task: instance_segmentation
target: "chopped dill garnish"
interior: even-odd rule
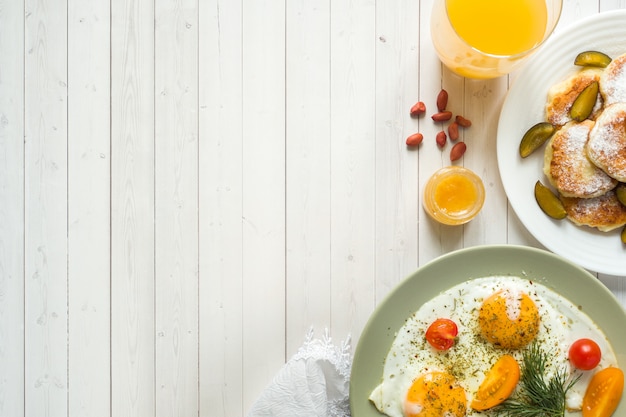
[[[559,369],[551,379],[545,380],[545,369],[548,358],[548,354],[542,351],[537,343],[533,343],[523,352],[523,363],[521,369],[520,387],[516,394],[494,409],[499,417],[563,417],[566,409],[566,394],[578,380],[581,374],[569,380],[566,369]]]

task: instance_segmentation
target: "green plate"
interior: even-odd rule
[[[368,400],[371,391],[380,383],[386,355],[394,339],[394,334],[404,324],[405,320],[424,303],[445,290],[470,279],[492,276],[511,275],[529,279],[542,284],[556,291],[578,306],[602,328],[614,349],[620,368],[626,370],[626,312],[612,293],[593,275],[576,265],[550,252],[530,247],[510,245],[490,245],[462,249],[442,256],[421,267],[392,290],[371,316],[362,333],[355,350],[350,383],[350,404],[352,417],[378,417],[382,416]],[[613,416],[626,415],[626,398],[625,396]]]

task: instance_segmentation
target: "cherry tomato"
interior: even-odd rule
[[[448,350],[454,345],[458,330],[457,325],[452,320],[445,318],[437,318],[429,327],[426,332],[426,339],[431,345],[433,347],[438,350]]]
[[[520,368],[516,360],[510,355],[502,355],[486,375],[477,392],[470,406],[476,410],[483,411],[493,407],[501,403],[509,397],[517,385],[520,377]]]
[[[599,363],[601,359],[601,350],[597,343],[590,339],[583,338],[577,340],[570,346],[569,353],[569,360],[573,366],[581,370],[590,370],[596,367]]]
[[[590,382],[583,398],[582,409],[582,417],[610,417],[616,409],[621,399],[624,386],[624,374],[619,368],[609,367],[597,372],[592,378]]]

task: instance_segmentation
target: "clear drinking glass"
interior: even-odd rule
[[[562,0],[434,0],[431,19],[431,36],[436,51],[443,64],[459,75],[470,78],[487,79],[507,74],[514,70],[542,44],[549,38],[557,24],[561,14]]]

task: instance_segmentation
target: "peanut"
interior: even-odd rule
[[[438,132],[436,136],[436,142],[439,147],[442,148],[445,146],[447,139],[447,137],[445,131],[441,130],[443,131]]]
[[[448,126],[448,135],[451,141],[456,141],[459,137],[459,127],[458,123],[455,121]]]
[[[437,102],[437,108],[439,112],[443,112],[446,109],[448,101],[448,94],[446,90],[442,88],[437,97],[436,104]]]
[[[406,145],[409,146],[415,146],[419,145],[422,141],[424,136],[420,133],[415,133],[406,138]]]
[[[452,117],[452,112],[448,111],[441,111],[443,112],[436,113],[431,116],[434,121],[437,122],[441,122],[450,120]]]
[[[424,102],[420,101],[419,101],[411,107],[410,112],[410,116],[412,117],[416,117],[426,112],[426,107]]]
[[[455,119],[459,126],[466,127],[470,127],[471,125],[472,124],[470,120],[463,117],[464,116],[457,115]]]
[[[461,158],[464,154],[466,150],[466,145],[464,142],[460,142],[455,144],[452,148],[450,152],[450,159],[451,161],[455,161]]]

